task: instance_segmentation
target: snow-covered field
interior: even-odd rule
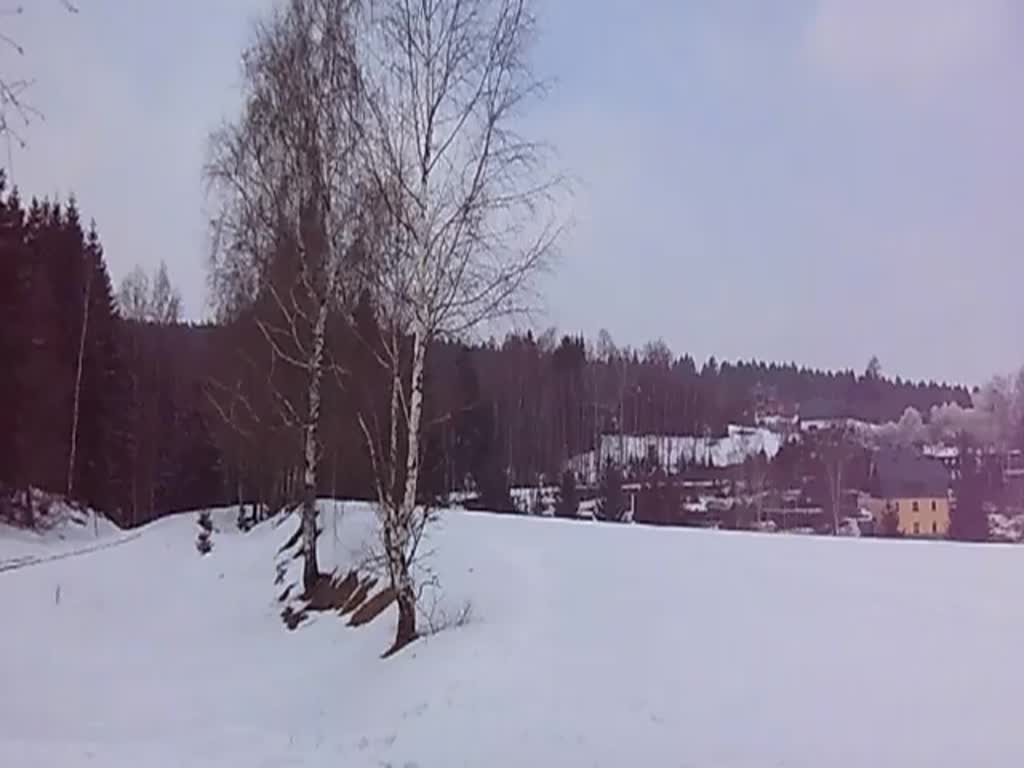
[[[289,633],[278,616],[273,560],[295,521],[234,534],[230,513],[218,514],[213,554],[201,559],[195,551],[196,517],[187,515],[160,521],[120,546],[0,573],[0,766],[155,768],[190,766],[417,766],[421,768],[555,766],[692,766],[700,768],[862,766],[1020,766],[1024,760],[1022,641],[1024,637],[1024,550],[1008,547],[809,538],[643,528],[450,512],[432,533],[433,563],[446,589],[441,603],[452,610],[471,600],[473,622],[421,641],[390,660],[379,659],[393,634],[394,610],[360,630],[324,614]],[[339,518],[327,503],[321,549],[324,559],[347,565],[357,559],[372,526],[367,509],[351,504]]]

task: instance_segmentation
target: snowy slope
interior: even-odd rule
[[[421,768],[553,766],[687,766],[728,768],[774,766],[1019,766],[1024,760],[1024,731],[1018,726],[1024,679],[1020,656],[1024,619],[1018,584],[1024,583],[1024,549],[661,530],[451,512],[433,533],[434,564],[446,587],[445,606],[473,601],[474,622],[424,640],[388,661],[378,658],[393,633],[393,610],[361,630],[324,615],[289,633],[278,618],[272,559],[295,523],[262,526],[246,536],[220,531],[210,557],[196,556],[194,515],[162,520],[120,547],[0,574],[4,624],[0,634],[0,766],[148,766],[417,766]],[[345,565],[358,560],[372,523],[367,509],[352,505],[340,517],[326,504],[322,556]]]
[[[15,527],[0,521],[0,571],[26,565],[44,559],[68,556],[76,552],[109,546],[127,536],[110,521],[94,511],[67,504],[62,498],[33,490],[37,527],[33,530]]]

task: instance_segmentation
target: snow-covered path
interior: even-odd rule
[[[292,525],[215,535],[212,556],[196,556],[194,516],[160,521],[121,547],[7,573],[0,580],[4,624],[0,638],[0,766],[408,766],[721,766],[1019,766],[1024,758],[1024,730],[1018,727],[1024,675],[1019,659],[1024,620],[1017,584],[1024,583],[1024,549],[714,533],[449,513],[432,535],[435,567],[445,587],[442,605],[450,611],[471,600],[473,623],[429,638],[388,661],[379,658],[393,633],[393,613],[358,631],[325,616],[288,633],[278,617],[272,558]],[[346,565],[357,559],[372,520],[366,509],[350,509],[335,525],[329,504],[321,549],[325,559]]]
[[[139,537],[142,534],[130,534],[114,540],[106,540],[94,544],[76,547],[65,551],[52,554],[21,555],[4,558],[0,558],[0,573],[64,559],[83,556],[122,545]]]
[[[35,531],[12,527],[0,521],[0,573],[45,562],[77,556],[112,547],[136,538],[139,534],[126,534],[109,521],[89,510],[83,510],[66,505],[55,497],[41,494],[35,490],[37,505],[45,498],[47,510],[41,517],[42,528]]]

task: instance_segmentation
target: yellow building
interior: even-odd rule
[[[876,524],[884,530],[886,517],[894,515],[901,535],[909,537],[944,537],[948,535],[950,523],[949,473],[940,462],[911,453],[891,451],[877,454],[875,463],[878,496],[873,501],[871,507]]]
[[[935,496],[915,498],[899,496],[891,498],[879,499],[877,505],[878,515],[895,514],[898,522],[898,529],[901,535],[912,537],[944,537],[948,534],[950,523],[950,502],[948,496]],[[882,518],[876,515],[876,520]]]

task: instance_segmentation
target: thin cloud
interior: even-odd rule
[[[935,95],[954,82],[971,77],[998,58],[1005,47],[1012,44],[1012,30],[1021,6],[1009,0],[818,0],[805,31],[806,52],[811,62],[827,74],[847,83],[916,94]]]
[[[657,336],[697,357],[795,359],[814,366],[862,366],[876,353],[890,370],[904,375],[977,380],[1020,363],[1020,345],[1012,331],[1024,322],[1018,286],[1024,283],[1024,225],[1017,210],[1024,169],[1023,53],[1014,43],[1024,21],[1024,4],[1011,0],[813,0],[785,3],[594,2],[563,0],[544,4],[537,70],[557,79],[552,97],[528,117],[531,135],[556,144],[559,166],[576,179],[575,226],[563,243],[562,257],[542,286],[546,312],[535,320],[590,334],[605,326],[620,342],[638,345]],[[253,16],[271,0],[182,0],[176,3],[79,0],[80,15],[58,14],[58,4],[38,0],[12,26],[27,55],[0,54],[0,64],[36,78],[32,100],[47,116],[29,131],[30,150],[16,155],[16,179],[24,196],[77,193],[84,216],[96,216],[115,281],[138,263],[148,269],[166,260],[193,319],[203,314],[208,227],[200,175],[207,131],[237,112],[239,59]]]

